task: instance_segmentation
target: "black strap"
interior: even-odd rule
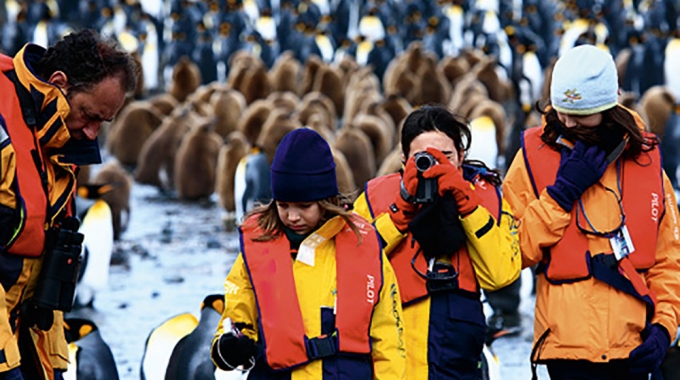
[[[307,354],[310,360],[315,360],[336,355],[338,353],[338,349],[337,330],[335,333],[328,335],[307,339]]]

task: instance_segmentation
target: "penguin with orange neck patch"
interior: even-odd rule
[[[115,359],[109,346],[103,339],[96,325],[91,320],[76,318],[66,318],[64,321],[64,331],[68,345],[69,359],[68,369],[63,376],[64,380],[88,379],[109,380],[118,380],[119,376],[116,365]]]
[[[92,308],[96,292],[101,290],[107,285],[111,257],[113,250],[114,242],[113,219],[111,209],[107,203],[102,199],[103,195],[114,189],[113,185],[105,184],[103,185],[82,185],[78,187],[78,196],[87,199],[94,199],[94,203],[82,214],[79,232],[85,236],[83,242],[82,260],[76,289],[75,308],[88,307]]]

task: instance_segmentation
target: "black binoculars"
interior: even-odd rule
[[[84,235],[78,232],[79,222],[75,217],[68,217],[58,226],[48,231],[44,260],[34,297],[31,302],[39,308],[52,310],[71,311],[75,295],[75,290],[82,258],[81,254]]]

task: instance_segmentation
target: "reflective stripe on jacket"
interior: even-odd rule
[[[295,288],[289,242],[282,234],[272,241],[258,242],[251,240],[263,233],[252,216],[240,229],[243,258],[249,273],[257,301],[259,313],[259,322],[264,343],[266,360],[270,367],[277,370],[295,367],[328,353],[317,353],[317,339],[326,339],[325,343],[319,345],[333,346],[337,351],[364,355],[370,353],[369,329],[377,292],[382,286],[381,263],[380,259],[381,249],[372,227],[366,222],[361,231],[365,238],[359,246],[356,234],[347,225],[335,236],[336,252],[342,252],[336,256],[338,293],[334,334],[318,338],[306,336],[303,319]],[[285,329],[281,325],[281,316],[286,316]]]
[[[19,365],[20,359],[26,366],[36,363],[37,379],[52,380],[54,368],[66,370],[68,362],[68,351],[63,326],[63,312],[54,312],[54,324],[48,332],[33,328],[18,337],[36,354],[35,358],[20,356],[17,340],[18,328],[22,320],[19,311],[22,303],[33,296],[41,266],[45,230],[53,225],[58,217],[70,214],[75,185],[75,177],[72,164],[68,163],[63,147],[71,136],[64,122],[71,111],[65,96],[59,88],[37,77],[33,68],[46,49],[28,44],[12,58],[0,54],[0,115],[0,171],[2,175],[0,183],[0,207],[4,214],[8,209],[14,215],[11,221],[1,220],[0,230],[12,229],[9,239],[0,243],[6,245],[10,239],[9,252],[0,247],[0,367],[0,372],[4,372]],[[18,95],[23,90],[34,108],[35,124],[35,135],[27,126],[22,109],[25,104]],[[44,187],[31,151],[35,151],[44,170],[46,183]],[[45,194],[45,187],[49,190],[49,194]]]
[[[6,244],[5,250],[11,253],[31,257],[41,256],[44,246],[47,203],[43,181],[37,165],[42,165],[42,160],[37,162],[32,154],[41,154],[40,149],[36,149],[37,137],[25,122],[23,118],[21,104],[13,91],[1,91],[0,96],[0,125],[6,133],[7,142],[12,144],[16,161],[16,169],[14,175],[16,179],[14,188],[17,196],[17,207],[19,225],[15,229],[10,239]],[[14,84],[4,73],[14,68],[11,58],[4,56],[0,56],[0,69],[3,73],[0,77],[0,88],[7,89],[14,88]]]

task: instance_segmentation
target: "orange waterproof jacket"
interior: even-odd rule
[[[571,283],[554,284],[539,275],[537,287],[534,341],[545,334],[545,338],[534,359],[566,359],[599,362],[627,358],[630,352],[641,343],[640,333],[646,324],[646,304],[639,299],[591,277]],[[651,323],[660,323],[675,337],[680,310],[680,226],[675,195],[667,176],[663,173],[663,191],[656,200],[650,195],[635,194],[635,189],[623,187],[624,202],[631,199],[647,209],[647,218],[660,217],[653,265],[641,275],[647,286],[656,296],[657,301]],[[542,262],[547,248],[553,247],[565,237],[565,232],[572,221],[572,214],[565,212],[543,189],[537,196],[527,167],[524,151],[520,149],[509,169],[503,184],[503,193],[519,222],[520,243],[524,268]],[[616,198],[606,188],[617,189],[617,165],[613,164],[608,167],[599,183],[588,189],[580,199],[592,224],[602,230],[616,227],[620,221],[620,210]],[[613,251],[606,237],[587,235],[588,250],[593,254]],[[660,171],[653,169],[640,171],[635,181],[659,183]],[[640,128],[644,127],[638,115],[633,113]],[[542,145],[539,150],[547,152],[550,148]],[[663,206],[666,214],[659,213]],[[624,161],[623,169],[629,165]]]
[[[428,296],[425,279],[416,272],[411,263],[415,256],[415,261],[414,265],[420,273],[426,273],[428,265],[423,254],[416,254],[420,248],[418,243],[413,239],[412,234],[408,231],[406,238],[389,254],[390,262],[394,269],[400,284],[402,303],[405,306],[418,301]],[[387,212],[394,198],[394,194],[399,192],[401,177],[399,172],[376,178],[368,182],[366,186],[365,195],[368,205],[373,215],[379,215]],[[466,292],[479,293],[479,287],[473,266],[466,245],[460,249],[451,255],[450,260],[455,267],[458,276],[457,280],[459,289]],[[500,194],[497,188],[481,179],[475,181],[475,190],[482,200],[482,204],[492,215],[495,221],[501,221],[501,201]]]
[[[265,357],[269,366],[276,370],[292,368],[316,359],[342,352],[367,355],[371,352],[369,330],[377,293],[382,287],[381,249],[377,239],[368,236],[368,231],[361,246],[357,244],[357,235],[347,226],[335,236],[337,255],[337,303],[335,333],[320,337],[307,337],[300,306],[296,293],[293,266],[290,255],[290,243],[283,235],[271,241],[257,242],[250,239],[263,233],[252,216],[241,228],[242,253],[256,297],[259,314],[259,322],[265,348]],[[281,316],[286,317],[285,328],[281,324]]]
[[[633,252],[619,261],[618,266],[625,277],[602,267],[611,265],[616,261],[611,250],[604,252],[608,255],[591,261],[591,256],[602,252],[589,252],[587,235],[580,228],[592,229],[590,219],[585,209],[577,205],[572,209],[571,223],[566,227],[563,238],[549,249],[550,254],[544,257],[540,270],[545,272],[546,280],[556,284],[577,281],[593,276],[648,302],[649,311],[653,312],[655,300],[654,294],[649,291],[636,270],[647,270],[653,265],[655,260],[657,235],[660,217],[665,211],[663,203],[658,200],[663,191],[661,159],[659,149],[655,148],[646,153],[647,162],[642,165],[633,160],[617,160],[617,182],[630,193],[650,199],[659,206],[652,208],[652,215],[648,218],[649,206],[629,197],[624,199],[620,194],[622,214],[620,220],[624,220],[632,240]],[[560,153],[552,149],[542,150],[541,128],[531,128],[523,134],[522,141],[524,157],[536,196],[554,181],[560,162]],[[638,181],[647,172],[659,172],[658,181]],[[647,139],[654,136],[645,134]]]

